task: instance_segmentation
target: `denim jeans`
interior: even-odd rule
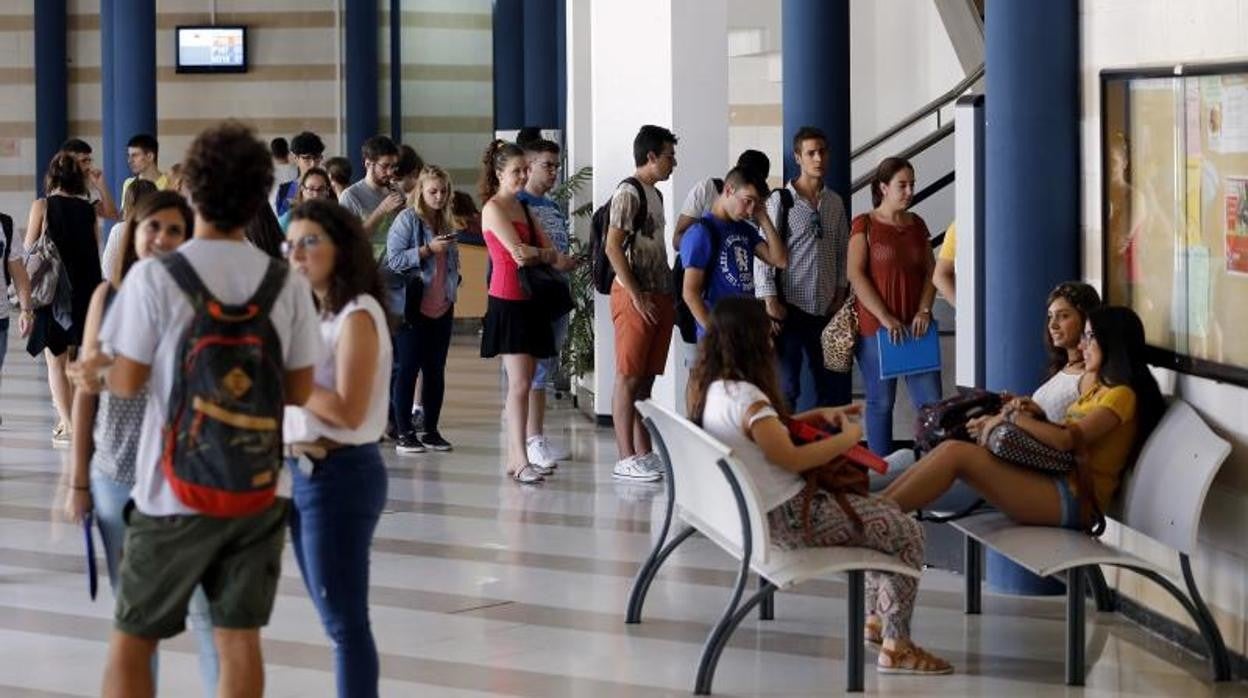
[[[437,431],[445,392],[445,369],[453,328],[453,307],[439,318],[428,318],[423,316],[414,324],[404,321],[395,332],[393,341],[394,351],[394,368],[391,385],[391,415],[400,434],[411,431],[413,394],[417,376],[423,376],[421,399],[426,431]]]
[[[840,373],[824,368],[821,335],[830,318],[808,314],[790,304],[786,304],[786,317],[776,343],[782,391],[790,409],[796,410],[814,407],[849,405],[852,395],[852,381],[850,373]],[[813,380],[814,395],[808,397],[799,407],[802,380],[803,362],[808,366]]]
[[[387,475],[377,444],[341,448],[330,452],[324,460],[312,461],[312,473],[306,474],[294,459],[288,460],[293,482],[293,507],[290,523],[294,553],[309,594],[333,645],[337,693],[340,697],[373,698],[378,695],[379,661],[369,619],[368,600],[370,546],[387,494]]]
[[[860,337],[855,350],[858,366],[862,376],[866,399],[865,418],[867,437],[870,450],[879,455],[885,455],[893,451],[893,413],[896,397],[897,379],[880,379],[878,336],[873,335],[868,337]],[[912,404],[916,411],[922,407],[939,401],[941,397],[941,375],[939,371],[904,376]]]
[[[536,363],[534,376],[531,386],[532,390],[548,390],[553,389],[556,375],[558,371],[561,351],[569,331],[570,314],[567,314],[552,322],[555,340],[556,354],[546,359],[539,359]]]
[[[92,471],[90,482],[94,514],[103,545],[110,586],[115,590],[125,534],[124,509],[130,497],[132,485],[119,482],[101,472]],[[188,612],[189,625],[195,634],[199,648],[198,659],[202,687],[205,697],[215,696],[219,669],[219,662],[214,640],[213,628],[208,601],[202,587],[197,587],[191,597]],[[153,682],[157,679],[158,657],[153,654],[152,663]]]

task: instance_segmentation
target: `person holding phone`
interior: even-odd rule
[[[461,226],[452,213],[450,204],[453,188],[449,173],[435,165],[426,165],[420,171],[407,208],[397,216],[387,235],[388,298],[391,311],[402,319],[394,335],[394,356],[397,368],[392,374],[391,397],[392,419],[399,429],[395,450],[401,454],[423,453],[426,449],[450,451],[452,446],[438,430],[445,389],[445,369],[453,327],[454,305],[460,280],[460,265],[455,233]],[[421,402],[424,414],[424,435],[418,435],[410,420],[417,376],[421,377]]]
[[[858,216],[852,221],[848,255],[848,274],[856,299],[860,335],[855,351],[866,394],[865,418],[869,448],[879,456],[893,451],[893,409],[895,404],[897,379],[881,379],[878,330],[886,328],[888,341],[899,343],[907,338],[924,336],[930,327],[936,290],[932,280],[935,263],[930,244],[928,229],[922,218],[908,210],[914,195],[915,174],[913,166],[905,159],[890,156],[880,163],[871,182],[873,210]],[[941,400],[941,373],[937,370],[904,377],[914,410]]]

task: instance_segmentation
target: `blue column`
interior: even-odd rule
[[[556,0],[526,0],[522,14],[523,32],[522,50],[523,54],[523,75],[524,125],[546,128],[556,127],[558,122],[557,82],[558,48],[556,41],[557,25]]]
[[[104,173],[105,181],[114,197],[120,197],[119,187],[122,180],[117,178],[118,164],[124,165],[125,158],[118,148],[112,129],[114,105],[114,62],[111,48],[113,44],[114,32],[114,9],[115,0],[100,0],[101,85],[102,99],[102,111],[100,119],[102,135],[101,151],[95,154],[95,161]]]
[[[1078,0],[1053,0],[1041,3],[1009,0],[989,3],[986,15],[986,61],[987,65],[985,223],[985,332],[995,348],[985,357],[987,387],[1027,395],[1043,380],[1047,354],[1041,341],[1046,295],[1060,281],[1080,278],[1080,189]]]
[[[389,9],[390,24],[389,29],[389,59],[390,63],[389,74],[390,93],[389,97],[390,111],[390,130],[391,138],[396,144],[403,141],[402,108],[402,25],[401,0],[390,0]]]
[[[999,0],[987,4],[985,31],[987,64],[985,222],[984,334],[994,349],[985,355],[986,387],[1028,395],[1042,380],[1047,357],[1041,340],[1046,296],[1058,282],[1080,278],[1079,30],[1078,0],[1052,0],[1040,3],[1017,0]],[[987,577],[992,587],[1008,593],[1061,594],[1061,586],[1034,576],[997,555],[988,554]]]
[[[112,57],[112,111],[104,116],[104,128],[112,130],[113,152],[106,153],[111,175],[110,186],[119,196],[121,183],[129,174],[125,159],[125,143],[135,134],[146,133],[157,137],[156,68],[156,13],[155,0],[111,0],[112,16],[110,20],[111,47],[107,46],[103,50]]]
[[[524,110],[525,98],[523,37],[524,33],[522,0],[495,0],[493,18],[494,130],[518,129],[524,126]]]
[[[36,152],[36,189],[42,196],[44,175],[48,163],[68,136],[67,11],[64,2],[36,2],[35,7],[35,98]]]
[[[566,9],[566,0],[559,0],[555,3],[555,58],[554,77],[556,88],[555,96],[556,104],[556,127],[560,130],[562,139],[566,145],[567,88],[566,47],[567,32]]]
[[[791,139],[800,127],[806,125],[818,127],[827,134],[829,166],[826,171],[825,182],[830,189],[838,193],[848,205],[850,182],[850,19],[849,0],[784,0],[781,4],[782,21],[783,121],[783,172],[785,181],[797,175],[797,168],[791,156]]]
[[[379,10],[377,0],[347,0],[345,22],[345,82],[347,149],[346,156],[353,162],[353,172],[363,172],[361,149],[363,142],[378,133],[379,123]]]

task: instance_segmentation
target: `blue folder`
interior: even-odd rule
[[[888,379],[940,370],[941,360],[939,337],[935,321],[930,324],[926,334],[916,338],[906,332],[901,342],[895,345],[891,342],[887,329],[881,328],[877,333],[879,352],[880,379]]]
[[[84,515],[82,523],[85,541],[85,549],[87,566],[88,588],[90,598],[94,601],[97,595],[98,585],[98,577],[93,535],[92,536],[93,520],[93,515],[90,511]]]

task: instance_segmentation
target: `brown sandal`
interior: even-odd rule
[[[882,646],[877,664],[877,672],[881,674],[933,675],[941,675],[953,673],[953,666],[948,662],[926,651],[911,643],[892,651]]]
[[[864,643],[877,650],[881,648],[883,643],[883,625],[882,621],[868,619],[864,624]]]

